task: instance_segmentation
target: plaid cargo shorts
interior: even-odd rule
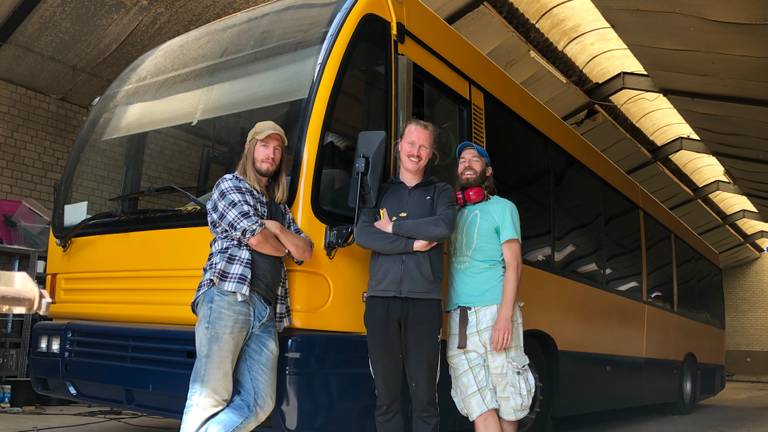
[[[510,421],[518,420],[527,415],[531,404],[535,389],[534,378],[528,366],[529,361],[524,352],[523,343],[521,303],[517,303],[513,315],[513,334],[511,346],[506,351],[496,352],[492,349],[491,340],[492,329],[497,315],[498,305],[471,308],[468,312],[467,345],[465,349],[458,349],[459,309],[451,311],[449,319],[447,357],[452,383],[451,393],[458,410],[472,421],[485,412],[497,408],[500,418]]]

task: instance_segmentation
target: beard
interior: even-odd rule
[[[259,164],[254,164],[254,168],[256,173],[260,176],[266,178],[272,178],[272,177],[277,171],[279,167],[280,166],[274,166],[270,168],[263,168],[258,165]]]
[[[459,187],[462,189],[466,189],[472,187],[481,186],[486,182],[487,176],[484,170],[479,172],[469,169],[470,170],[476,173],[475,177],[471,178],[465,179],[460,176],[458,182]]]

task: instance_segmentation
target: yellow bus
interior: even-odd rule
[[[671,403],[685,413],[698,400],[718,393],[724,386],[724,323],[721,273],[715,252],[645,191],[431,11],[416,0],[281,0],[255,7],[184,34],[148,52],[126,68],[93,107],[74,144],[56,194],[46,285],[53,297],[52,320],[33,328],[32,383],[39,393],[174,417],[180,415],[195,354],[191,302],[211,240],[203,204],[217,178],[234,169],[250,126],[267,118],[283,125],[289,138],[290,206],[300,226],[316,243],[315,257],[301,267],[289,266],[293,326],[282,334],[277,406],[269,422],[277,430],[373,430],[374,388],[369,372],[363,322],[369,253],[356,246],[342,247],[356,211],[348,202],[357,138],[360,131],[386,132],[386,177],[395,172],[392,148],[397,129],[411,116],[427,120],[439,126],[438,159],[431,173],[452,183],[456,165],[454,147],[466,138],[485,146],[493,157],[498,192],[516,203],[521,212],[525,266],[519,297],[524,303],[526,349],[537,373],[537,395],[526,425],[532,430],[546,430],[551,417],[644,404]],[[448,395],[450,381],[445,366],[439,384],[443,431],[467,429]]]

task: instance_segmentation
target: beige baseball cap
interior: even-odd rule
[[[278,125],[272,121],[260,121],[262,122],[257,122],[248,134],[246,143],[254,139],[262,140],[268,136],[272,134],[277,134],[283,140],[283,144],[287,146],[287,139],[284,130]]]

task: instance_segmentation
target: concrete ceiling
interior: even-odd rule
[[[110,0],[88,1],[54,0],[3,0],[0,4],[0,79],[85,107],[98,97],[124,68],[146,51],[180,34],[220,18],[265,2],[261,0],[196,1],[180,0],[151,1],[147,0]]]
[[[664,95],[695,132],[697,140],[676,140],[658,147],[631,119],[604,103],[594,104],[594,97],[615,81],[594,82],[519,10],[541,9],[547,1],[558,7],[585,0],[558,1],[546,0],[425,0],[427,4],[510,75],[659,200],[720,253],[721,261],[727,268],[756,258],[758,249],[768,242],[768,137],[768,11],[763,0],[745,0],[738,2],[699,2],[688,0],[596,0],[588,6],[596,7],[618,36],[613,42],[625,44],[642,66],[642,84],[652,90],[649,95]],[[102,0],[95,2],[56,0],[7,0],[0,2],[0,79],[82,106],[88,106],[126,66],[143,53],[177,35],[217,19],[265,2],[261,0],[198,1]],[[684,164],[700,164],[704,154],[714,155],[725,170],[725,181],[713,182],[705,188],[679,167]],[[727,212],[733,194],[748,198],[749,206],[736,207],[739,211]]]

